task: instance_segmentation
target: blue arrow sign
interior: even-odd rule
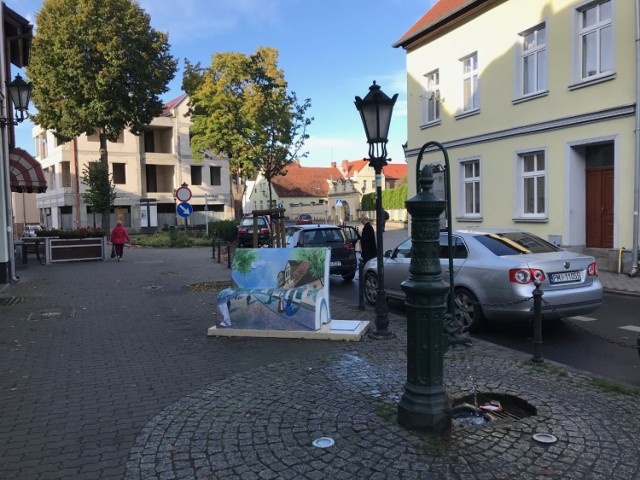
[[[178,204],[176,208],[177,214],[185,219],[193,213],[193,209],[192,205],[186,202],[181,202],[183,203]]]

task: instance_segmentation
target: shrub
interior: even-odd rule
[[[105,236],[106,232],[103,230],[98,228],[82,227],[82,228],[71,230],[54,229],[48,230],[41,230],[35,233],[39,237],[57,237],[62,239],[79,238],[92,238]]]
[[[158,248],[172,248],[170,247],[180,248],[196,246],[211,246],[211,238],[200,236],[194,236],[192,232],[184,232],[184,230],[173,229],[167,232],[160,232],[149,235],[138,235],[132,236],[132,244],[145,247]]]
[[[219,221],[213,221],[209,222],[209,233],[210,237],[221,239],[223,241],[230,242],[236,240],[236,234],[237,230],[238,222],[237,220],[221,220]]]

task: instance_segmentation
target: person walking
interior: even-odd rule
[[[130,237],[126,230],[123,226],[121,221],[118,220],[114,228],[111,233],[111,241],[115,249],[115,252],[118,263],[121,259],[123,254],[124,246],[126,242],[131,242]]]
[[[362,258],[365,263],[369,260],[377,256],[375,233],[373,228],[367,215],[362,215],[361,220],[363,227],[361,237],[361,254]]]

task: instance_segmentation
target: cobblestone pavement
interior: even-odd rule
[[[207,337],[206,329],[213,324],[214,293],[189,291],[186,285],[229,278],[226,266],[213,262],[209,249],[163,250],[127,249],[123,262],[66,263],[44,267],[32,263],[18,271],[22,281],[0,291],[0,479],[125,479],[414,478],[640,478],[640,415],[636,397],[603,387],[586,374],[547,361],[541,369],[531,364],[527,355],[479,341],[467,350],[449,350],[445,360],[445,385],[453,404],[472,398],[475,385],[479,401],[500,398],[509,412],[527,406],[529,416],[506,417],[482,426],[456,424],[449,434],[436,438],[409,432],[395,423],[395,412],[406,381],[406,319],[393,315],[389,318],[397,339],[354,342]],[[335,300],[331,307],[335,318],[372,318],[374,314]],[[552,433],[559,440],[546,446],[531,439],[535,432]],[[311,446],[313,440],[324,435],[335,439],[335,445],[324,450]]]

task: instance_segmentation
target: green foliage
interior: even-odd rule
[[[239,248],[235,250],[233,258],[233,262],[232,266],[233,270],[237,271],[242,274],[246,274],[250,273],[252,263],[257,260],[257,254],[254,250],[250,249],[243,249]]]
[[[294,258],[298,261],[308,263],[310,267],[309,271],[312,276],[318,278],[324,285],[324,270],[325,266],[326,250],[322,249],[316,249],[312,250],[306,249],[296,249],[294,252]]]
[[[408,190],[407,185],[403,185],[394,189],[382,190],[382,206],[384,210],[400,209],[404,209],[408,194]],[[363,195],[361,205],[361,210],[375,210],[375,191],[367,194]]]
[[[196,246],[208,247],[211,246],[211,238],[194,236],[191,232],[184,232],[184,230],[173,229],[174,237],[172,240],[170,232],[161,232],[149,235],[133,235],[131,238],[132,245],[157,248],[180,248]]]
[[[126,127],[137,134],[163,111],[159,95],[167,91],[168,82],[175,76],[177,62],[169,53],[168,35],[151,28],[149,15],[133,0],[45,0],[36,17],[37,30],[33,42],[27,74],[33,84],[32,100],[37,111],[32,117],[34,123],[55,131],[62,139],[71,139],[83,133],[92,134],[97,130],[113,142]]]
[[[203,68],[199,63],[193,65],[186,61],[182,87],[190,98],[190,114],[192,118],[191,137],[191,147],[195,157],[200,158],[212,152],[229,158],[232,175],[243,178],[252,175],[256,169],[262,171],[270,186],[271,179],[284,173],[287,166],[296,158],[305,157],[307,153],[299,153],[308,135],[305,131],[314,118],[304,117],[311,103],[308,98],[300,105],[294,92],[288,93],[283,71],[277,66],[278,50],[271,48],[260,47],[251,55],[233,52],[215,53],[209,68]]]
[[[57,237],[63,239],[101,237],[106,236],[106,232],[102,229],[96,228],[83,227],[75,230],[68,230],[54,229],[48,230],[44,229],[36,232],[36,236],[41,237]]]
[[[231,242],[235,240],[237,232],[237,227],[239,223],[237,220],[221,220],[219,221],[213,221],[209,222],[209,235],[213,238],[219,239],[226,242]]]
[[[95,161],[89,163],[84,166],[83,171],[82,181],[87,187],[86,193],[82,193],[83,200],[91,207],[94,212],[101,212],[110,209],[114,204],[116,197],[115,188],[107,166],[100,162]]]

